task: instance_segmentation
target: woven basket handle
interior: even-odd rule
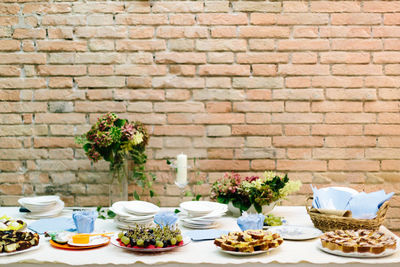
[[[309,205],[309,201],[312,200],[313,200],[313,196],[309,195],[306,199],[305,202],[305,206],[307,210],[307,212],[310,212],[310,209],[311,205]]]
[[[386,201],[386,203],[385,201],[379,209],[377,213],[377,217],[385,217],[386,214],[389,206],[389,201]]]

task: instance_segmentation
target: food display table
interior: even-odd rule
[[[347,264],[356,267],[368,264],[376,264],[380,266],[400,266],[400,252],[384,258],[370,258],[366,259],[341,257],[324,253],[317,248],[318,239],[303,241],[284,241],[281,247],[269,253],[251,256],[234,256],[223,253],[210,241],[192,242],[186,246],[167,252],[152,254],[136,253],[119,248],[112,245],[95,249],[82,251],[68,251],[54,248],[42,237],[39,249],[20,254],[0,257],[0,265],[11,267],[46,266],[44,267],[61,266],[137,266],[159,265],[168,267],[183,266],[195,267],[200,266],[215,266],[238,264],[242,266],[275,266],[313,266],[340,265]],[[304,207],[281,206],[274,209],[273,214],[285,217],[289,224],[308,226],[313,226]],[[96,231],[100,232],[119,231],[111,220],[98,220],[96,222]],[[234,217],[224,217],[221,221],[219,229],[230,230],[239,230]],[[10,208],[1,207],[0,214],[6,214],[15,218],[24,219],[29,225],[30,221],[23,218],[16,207]],[[71,213],[65,212],[63,216],[71,216]],[[382,227],[382,231],[389,232],[386,228]],[[189,229],[182,228],[183,233]]]

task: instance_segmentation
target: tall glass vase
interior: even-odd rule
[[[128,201],[128,186],[129,168],[129,164],[128,160],[125,156],[121,163],[117,165],[110,168],[110,173],[109,196],[109,206],[111,207],[114,202],[121,201]]]

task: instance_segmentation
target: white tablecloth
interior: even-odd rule
[[[171,267],[186,265],[194,266],[201,265],[210,266],[224,264],[237,264],[249,266],[260,266],[268,263],[271,266],[284,266],[295,263],[299,266],[323,266],[327,264],[351,264],[351,266],[365,266],[365,264],[377,264],[381,266],[400,266],[400,252],[386,258],[363,259],[340,257],[324,253],[317,248],[318,239],[303,241],[285,241],[281,247],[267,254],[243,257],[233,256],[220,252],[218,248],[213,245],[213,241],[192,242],[186,246],[167,252],[155,254],[136,253],[119,248],[112,245],[96,249],[83,251],[70,251],[53,248],[47,241],[41,238],[40,249],[20,254],[0,257],[0,264],[7,266],[19,266],[23,267],[38,266],[45,263],[47,267],[54,266],[78,265],[83,266],[130,265],[140,266],[158,264]],[[272,213],[278,216],[284,216],[290,224],[312,226],[311,222],[304,207],[276,207]],[[96,231],[118,231],[111,220],[96,220]],[[220,229],[233,230],[239,229],[234,218],[226,217],[221,220]],[[17,208],[0,208],[0,213],[23,219]],[[383,226],[382,230],[387,231]]]

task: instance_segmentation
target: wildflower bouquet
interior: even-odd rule
[[[218,202],[227,204],[232,201],[233,206],[237,208],[241,211],[246,211],[253,205],[256,211],[260,213],[262,210],[262,206],[271,204],[272,203],[285,198],[291,193],[299,190],[301,183],[300,181],[289,181],[289,179],[286,175],[282,177],[273,172],[266,172],[260,177],[258,176],[254,176],[242,178],[238,173],[226,173],[223,178],[217,181],[212,185],[211,192],[211,198]]]
[[[113,174],[113,178],[116,177],[120,180],[124,175],[127,176],[127,170],[128,160],[133,161],[133,174],[131,178],[136,181],[138,185],[151,187],[151,181],[148,180],[145,171],[145,165],[147,158],[145,152],[145,148],[148,142],[149,136],[146,129],[141,122],[135,122],[131,123],[127,120],[118,118],[117,114],[111,113],[107,113],[99,118],[97,121],[86,134],[76,138],[76,142],[83,145],[83,149],[88,157],[93,163],[103,159],[110,162],[110,170]],[[139,198],[137,192],[135,192],[135,198]]]

